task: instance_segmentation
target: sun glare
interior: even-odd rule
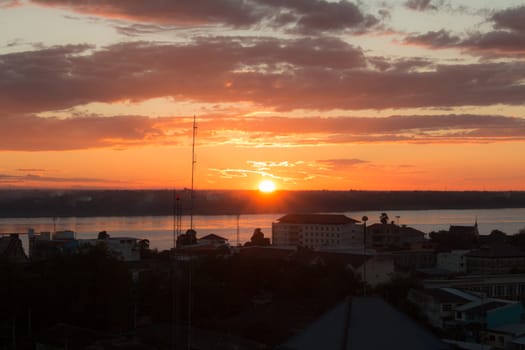
[[[274,183],[272,181],[268,180],[264,180],[259,183],[259,190],[262,192],[269,193],[275,191],[276,188]]]

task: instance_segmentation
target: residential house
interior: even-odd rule
[[[525,335],[525,323],[513,323],[511,324],[506,324],[495,327],[489,328],[481,332],[481,338],[484,343],[493,346],[494,349],[508,350],[509,349],[516,349],[520,347],[514,342],[516,341],[520,342],[519,338],[524,339]]]
[[[457,307],[455,309],[455,320],[457,325],[468,326],[475,326],[476,329],[494,329],[502,325],[520,323],[524,313],[523,305],[519,302],[507,300],[490,298],[484,298],[482,299],[473,301]]]
[[[517,247],[504,243],[502,244],[494,244],[490,246],[485,246],[480,249],[471,251],[466,255],[467,271],[472,274],[503,274],[523,270],[525,270],[525,251],[523,251]]]
[[[272,224],[272,239],[273,245],[280,246],[298,246],[312,248],[316,249],[333,247],[342,248],[351,248],[362,247],[363,243],[363,225],[357,224],[360,222],[344,215],[328,214],[289,214],[280,218]]]
[[[412,245],[425,242],[425,233],[416,229],[404,225],[400,226],[393,223],[376,223],[367,227],[366,232],[366,246],[377,249],[409,249]]]
[[[222,237],[215,234],[209,234],[197,240],[198,244],[204,245],[208,245],[216,247],[221,246],[228,245],[228,239]]]
[[[389,282],[395,274],[395,269],[394,262],[391,257],[387,256],[379,255],[369,250],[365,251],[356,251],[346,252],[334,251],[323,249],[309,253],[309,260],[310,264],[327,264],[343,266],[349,270],[351,270],[358,279],[362,280],[366,279],[366,283],[372,287]]]
[[[525,274],[515,274],[501,275],[475,275],[457,276],[447,279],[442,278],[436,279],[426,279],[422,281],[425,288],[433,288],[450,287],[482,293],[488,297],[512,300],[521,301],[525,301]]]
[[[446,328],[448,322],[449,323],[455,319],[455,308],[473,301],[481,300],[481,296],[454,288],[437,288],[435,289],[412,289],[409,291],[407,299],[418,308],[432,326],[438,328]]]
[[[373,287],[390,282],[395,274],[395,268],[394,263],[392,259],[384,256],[377,255],[371,257],[358,266],[352,268],[355,274],[359,276],[361,280],[365,280],[367,284]]]
[[[525,350],[525,336],[523,336],[521,337],[515,338],[512,342],[513,349],[516,350]]]

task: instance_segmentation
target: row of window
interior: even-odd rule
[[[340,238],[340,234],[332,233],[325,233],[309,232],[305,232],[304,235],[306,237],[335,237]]]
[[[475,287],[467,288],[473,291],[481,292],[486,294],[489,296],[497,296],[501,297],[506,296],[512,297],[517,296],[521,296],[521,297],[525,296],[525,284],[516,285],[512,284],[510,285],[495,285],[479,287]]]
[[[313,245],[339,245],[341,241],[340,240],[336,240],[310,239],[305,239],[304,242],[300,242],[300,244],[308,246]]]

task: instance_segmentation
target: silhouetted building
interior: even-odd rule
[[[176,240],[176,248],[180,248],[184,246],[194,245],[197,244],[197,234],[195,230],[191,229],[190,229],[185,232],[187,233],[181,234],[179,235]]]
[[[363,227],[358,221],[344,215],[326,214],[288,214],[278,219],[277,222],[272,223],[272,239],[273,245],[280,246],[299,246],[311,248],[331,247],[346,248],[351,248],[362,247],[363,243]]]
[[[404,225],[400,226],[393,223],[389,223],[385,224],[381,223],[377,223],[367,227],[367,232],[366,243],[367,247],[380,248],[402,248],[406,249],[411,247],[412,245],[425,242],[425,233],[416,229]]]
[[[467,270],[469,273],[476,274],[497,274],[522,271],[525,270],[525,252],[517,247],[504,243],[502,244],[494,244],[490,246],[485,246],[480,249],[472,251],[466,254]]]
[[[123,261],[140,261],[140,247],[138,243],[138,239],[130,237],[110,237],[107,233],[100,238],[92,239],[75,239],[75,231],[58,231],[52,234],[48,232],[42,232],[36,235],[33,229],[28,230],[29,248],[29,255],[31,260],[35,261],[48,259],[61,254],[76,254],[84,246],[90,246],[103,245],[119,259]]]
[[[33,229],[28,229],[29,251],[29,258],[33,261],[46,260],[60,254],[72,254],[78,252],[78,242],[74,237],[73,231],[59,231],[53,234],[49,232],[43,232],[36,234]]]
[[[215,234],[209,234],[205,236],[198,239],[197,242],[200,244],[216,246],[227,245],[229,240],[223,237],[222,237]]]
[[[28,258],[24,251],[21,241],[18,234],[10,234],[7,236],[0,237],[0,260],[3,260],[16,263],[20,263],[27,262]]]
[[[435,251],[428,249],[422,249],[418,250],[401,250],[395,251],[383,252],[381,255],[391,257],[397,269],[407,271],[414,271],[418,269],[423,269],[434,268],[436,265],[436,255]]]

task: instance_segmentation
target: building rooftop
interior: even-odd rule
[[[480,298],[472,294],[465,292],[459,290],[454,288],[440,288],[436,289],[427,289],[419,290],[419,293],[425,294],[432,297],[436,300],[441,303],[468,303],[474,301],[481,299]]]
[[[425,233],[421,231],[411,227],[404,225],[400,226],[393,223],[385,223],[387,224],[379,223],[375,223],[367,227],[367,230],[374,233],[398,233],[406,235],[420,235],[424,237]]]
[[[470,302],[464,305],[460,306],[454,310],[459,311],[467,312],[473,314],[483,314],[488,311],[512,304],[515,304],[516,302],[506,300],[494,299],[491,298],[487,299],[482,299],[475,301]]]
[[[469,226],[451,225],[449,228],[449,232],[450,234],[459,235],[472,235],[476,236],[480,235],[478,230],[477,225]]]
[[[502,243],[504,244],[495,244],[476,250],[474,250],[467,254],[468,257],[497,258],[504,258],[525,257],[525,252],[517,247],[508,244]]]
[[[395,309],[380,298],[368,297],[370,298],[356,298],[343,302],[325,314],[299,334],[290,339],[277,349],[282,350],[308,350],[312,349],[337,350],[343,349],[348,350],[360,349],[374,350],[378,349],[431,350],[449,349],[450,347],[424,328],[408,317]]]
[[[348,217],[344,215],[340,214],[288,214],[276,220],[282,223],[307,224],[349,224],[358,223],[359,221]]]
[[[476,343],[467,342],[448,339],[442,339],[445,343],[450,344],[452,345],[454,349],[473,350],[493,350],[493,348],[491,345],[487,345]]]
[[[201,240],[212,240],[223,241],[227,241],[228,239],[215,234],[209,234],[205,236],[204,236],[198,239]]]
[[[495,327],[490,328],[487,330],[491,331],[508,334],[515,336],[520,336],[525,334],[525,323],[515,323],[513,324],[506,324]]]

